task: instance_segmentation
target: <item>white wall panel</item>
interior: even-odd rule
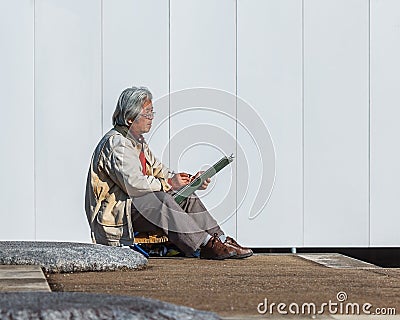
[[[86,178],[92,152],[101,133],[101,3],[97,0],[78,1],[42,0],[36,1],[35,16],[35,48],[36,52],[35,61],[35,118],[36,134],[35,138],[36,166],[37,240],[47,240],[90,241],[89,229],[84,210],[84,198]]]
[[[120,94],[125,88],[133,86],[147,86],[153,94],[153,101],[154,109],[157,113],[153,123],[152,131],[146,137],[152,150],[164,163],[168,164],[169,104],[169,99],[168,95],[169,85],[168,81],[169,77],[169,14],[168,1],[158,0],[145,1],[137,0],[123,0],[119,1],[103,0],[103,63],[104,67],[103,84],[103,131],[107,132],[112,126],[111,118],[117,101]]]
[[[200,169],[213,164],[225,154],[235,153],[236,143],[235,97],[236,87],[235,82],[236,70],[235,11],[235,0],[216,1],[210,0],[203,1],[187,0],[170,0],[170,70],[171,104],[171,167],[179,171],[185,171],[195,173]],[[232,235],[236,235],[236,170],[234,165],[226,168],[214,177],[212,184],[207,192],[198,191],[198,194],[226,232]],[[210,89],[191,89],[190,88],[206,87]],[[176,91],[189,89],[176,94]]]
[[[117,0],[39,0],[0,1],[0,124],[5,133],[0,138],[0,147],[3,151],[0,173],[3,183],[0,194],[1,210],[0,240],[30,240],[89,241],[89,229],[84,210],[84,195],[87,172],[91,155],[102,134],[111,128],[111,118],[119,93],[128,86],[148,86],[153,93],[156,116],[152,131],[146,137],[156,155],[175,170],[193,172],[212,164],[224,154],[236,153],[235,162],[216,176],[207,192],[197,192],[225,230],[245,245],[259,247],[400,246],[400,235],[396,227],[400,222],[397,198],[400,155],[397,149],[399,105],[400,5],[398,0],[204,0]]]
[[[33,4],[32,0],[14,1],[7,1],[1,0],[0,5],[0,105],[1,112],[0,123],[2,130],[0,138],[1,159],[0,174],[1,179],[0,198],[1,207],[0,240],[33,240],[35,236],[34,191],[34,85],[33,77],[34,71],[33,53],[34,49],[33,19],[34,15]]]
[[[292,247],[303,246],[302,175],[302,0],[259,0],[257,1],[238,1],[238,96],[248,102],[255,110],[253,110],[241,100],[238,104],[238,144],[243,153],[238,159],[238,202],[243,201],[238,210],[238,238],[240,242],[252,247]],[[268,135],[268,128],[275,146],[276,160]],[[275,186],[271,191],[276,167]],[[243,189],[247,186],[247,193]]]
[[[369,165],[368,160],[369,90],[368,77],[369,63],[368,58],[369,38],[369,3],[365,0],[304,0],[304,213],[305,217],[304,226],[305,246],[366,246],[369,242],[369,204],[368,178]]]
[[[400,111],[400,84],[399,80],[400,68],[399,58],[400,54],[400,2],[395,0],[372,0],[371,5],[371,240],[371,246],[400,246],[400,234],[398,226],[400,225],[399,205],[400,157],[400,151],[398,147],[398,142],[400,135],[399,123]]]

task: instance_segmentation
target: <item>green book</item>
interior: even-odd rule
[[[178,190],[173,196],[175,200],[178,204],[182,203],[184,200],[200,188],[204,181],[213,176],[222,169],[233,161],[234,157],[233,155],[228,157],[224,157],[207,170],[205,171],[195,179],[187,185]]]

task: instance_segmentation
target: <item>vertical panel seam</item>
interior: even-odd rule
[[[171,142],[170,144],[171,138],[171,2],[172,1],[168,0],[168,167],[171,167]]]
[[[235,147],[235,153],[237,157],[238,151],[238,112],[237,108],[238,102],[238,0],[235,0],[235,142],[236,140]],[[235,176],[236,174],[235,181],[235,234],[236,240],[238,237],[238,209],[237,211],[238,205],[238,159],[235,162]]]
[[[302,23],[301,32],[301,64],[302,62],[301,71],[301,114],[302,114],[301,118],[302,124],[301,122],[302,132],[302,190],[302,221],[303,219],[302,228],[302,242],[303,248],[305,245],[305,154],[304,149],[305,151],[305,146],[304,139],[305,141],[304,122],[304,110],[305,112],[304,103],[304,78],[305,80],[304,71],[305,46],[304,41],[305,34],[304,11],[304,0],[302,0],[301,7],[302,5],[301,12],[301,25]]]
[[[33,203],[34,225],[34,239],[37,240],[37,184],[36,177],[37,179],[36,170],[36,129],[36,0],[34,0],[33,3]]]
[[[101,88],[100,92],[101,96],[100,110],[101,118],[101,135],[105,134],[104,133],[104,25],[103,4],[103,0],[101,0],[100,3],[101,24],[100,27],[101,38],[100,42],[101,50],[101,80]]]
[[[369,0],[368,3],[368,245],[371,246],[371,0]]]

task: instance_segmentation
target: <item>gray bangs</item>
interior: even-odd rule
[[[132,87],[124,90],[121,94],[118,100],[112,119],[113,125],[121,125],[130,127],[128,121],[129,119],[135,121],[140,113],[143,105],[146,100],[152,100],[152,95],[148,88],[144,87]]]

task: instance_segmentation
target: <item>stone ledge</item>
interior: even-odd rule
[[[113,247],[93,244],[60,242],[38,242],[16,241],[0,241],[0,264],[7,265],[38,265],[47,273],[95,271],[110,271],[127,269],[143,269],[147,264],[147,259],[142,255],[129,248]]]
[[[50,288],[40,266],[34,265],[29,266],[25,265],[0,265],[0,292],[31,291],[42,292],[51,292]]]
[[[380,269],[380,267],[360,260],[337,253],[312,253],[308,254],[298,254],[297,256],[306,260],[312,261],[321,265],[332,268],[343,269]]]
[[[47,293],[39,292],[33,293],[0,293],[0,319],[18,319],[22,320],[27,319],[39,319],[43,320],[58,319],[92,320],[101,319],[124,319],[128,320],[145,319],[169,320],[182,319],[216,320],[221,318],[213,313],[176,305],[146,298],[109,295],[101,294],[89,294],[73,292]]]

